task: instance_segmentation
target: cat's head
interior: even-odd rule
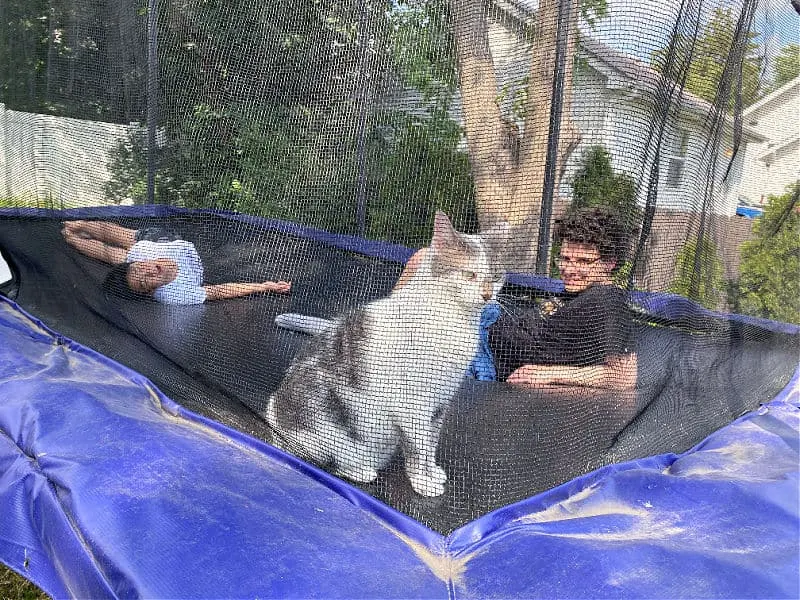
[[[503,256],[503,251],[506,245],[509,229],[507,224],[501,223],[477,235],[468,235],[455,230],[445,213],[437,211],[435,216],[433,237],[430,245],[430,274],[434,283],[440,291],[459,304],[468,307],[481,306],[495,297],[503,283],[505,274]]]

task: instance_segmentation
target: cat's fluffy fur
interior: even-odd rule
[[[280,447],[332,469],[337,475],[359,482],[372,482],[394,453],[398,444],[402,444],[406,472],[415,491],[425,496],[442,495],[447,476],[435,462],[439,433],[448,406],[477,350],[481,312],[486,302],[494,296],[503,278],[498,254],[508,227],[502,225],[481,236],[456,233],[444,213],[436,213],[433,241],[416,271],[406,284],[385,298],[367,304],[336,320],[334,325],[313,337],[294,361],[269,402],[266,415]]]

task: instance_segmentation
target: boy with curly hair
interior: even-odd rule
[[[627,305],[627,293],[613,283],[614,272],[624,263],[630,236],[615,214],[602,208],[594,207],[572,211],[556,223],[554,238],[559,251],[556,261],[564,287],[564,293],[534,304],[505,311],[489,329],[489,347],[493,355],[498,379],[523,387],[537,387],[545,385],[577,385],[613,389],[633,389],[636,383],[637,363],[633,345],[633,325]]]

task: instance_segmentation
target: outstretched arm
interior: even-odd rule
[[[227,283],[204,286],[207,301],[226,299],[240,297],[263,292],[286,293],[290,292],[292,283],[284,281],[266,281],[258,283]]]
[[[64,236],[67,243],[80,252],[85,255],[109,264],[120,264],[126,262],[127,250],[116,246],[112,246],[95,239],[88,239],[72,233],[65,231]]]
[[[561,365],[524,365],[513,372],[505,381],[516,385],[533,388],[550,385],[563,385],[584,386],[620,390],[635,390],[637,375],[637,360],[635,352],[630,354],[609,355],[603,364],[581,367]]]
[[[427,248],[422,248],[413,254],[407,262],[396,283],[394,289],[396,290],[404,286],[416,272],[425,257],[428,250]]]
[[[75,221],[64,221],[64,236],[73,235],[84,238],[91,238],[109,245],[116,246],[126,249],[130,249],[135,242],[136,230],[120,226],[114,223],[103,221],[93,221],[73,220]]]

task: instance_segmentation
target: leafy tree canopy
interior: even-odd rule
[[[685,34],[679,32],[673,41],[676,51],[673,59],[675,64],[667,64],[668,49],[665,47],[654,52],[651,58],[652,66],[660,72],[670,74],[677,80],[681,77],[676,74],[676,70],[682,73],[686,69],[685,89],[711,103],[720,101],[726,110],[731,110],[733,106],[733,96],[717,99],[725,67],[734,55],[734,35],[737,22],[737,17],[732,8],[717,7],[713,12],[708,22],[694,41]],[[761,34],[750,31],[746,37],[742,70],[742,100],[745,106],[754,103],[760,96],[761,91],[762,51],[757,40]]]
[[[800,45],[794,43],[783,46],[775,60],[775,69],[774,80],[771,89],[773,90],[779,88],[800,75]]]
[[[787,188],[786,193],[780,196],[769,196],[763,215],[754,224],[754,239],[742,245],[740,271],[738,309],[746,314],[800,324],[800,216],[800,181]]]

